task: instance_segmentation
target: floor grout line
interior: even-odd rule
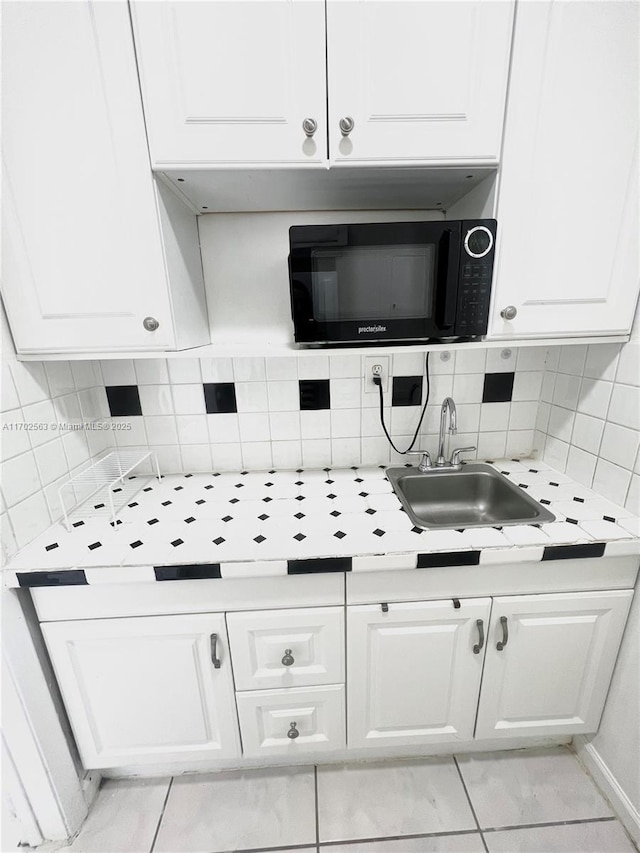
[[[173,781],[175,777],[171,777],[169,783],[166,795],[163,804],[158,822],[150,849],[149,853],[153,853],[160,828],[164,815],[167,803],[172,786]]]
[[[609,816],[590,818],[574,819],[562,821],[553,821],[525,824],[509,825],[483,828],[482,832],[492,832],[508,831],[522,829],[532,829],[546,827],[573,825],[588,823],[605,822],[618,821],[618,817],[614,816]]]
[[[481,828],[468,790],[459,765],[456,756],[452,755],[453,760],[460,778],[461,783],[463,787],[470,808],[485,851],[485,853],[489,853],[487,844],[484,838],[483,832]]]
[[[398,841],[415,839],[448,837],[455,836],[478,835],[478,829],[472,829],[468,830],[458,830],[427,833],[385,836],[323,842],[319,842],[322,850],[336,846],[379,842],[380,841]]]
[[[318,800],[319,802],[318,793],[318,766],[314,764],[314,783],[315,805],[315,841],[316,853],[319,853],[319,847],[320,843],[319,838],[319,817]]]

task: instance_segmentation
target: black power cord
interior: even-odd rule
[[[382,381],[380,375],[373,375],[373,383],[378,386],[379,391],[380,413],[380,421],[387,440],[395,452],[401,455],[409,454],[412,450],[417,439],[424,417],[429,399],[430,390],[429,369],[429,352],[427,352],[425,359],[426,387],[426,395],[420,418],[413,438],[408,448],[404,451],[398,449],[395,445],[388,431],[384,421],[384,401],[383,396]]]

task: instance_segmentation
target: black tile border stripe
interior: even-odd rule
[[[87,585],[86,575],[83,569],[73,569],[72,570],[46,571],[27,572],[23,573],[17,572],[16,577],[20,587],[35,587],[56,586],[79,585]]]
[[[291,560],[287,560],[287,574],[292,575],[333,572],[350,572],[352,569],[352,557],[337,557],[333,558],[318,558]]]
[[[582,558],[591,558],[604,556],[605,548],[605,543],[594,542],[574,545],[544,546],[542,561]]]
[[[459,566],[479,565],[481,550],[474,550],[472,551],[436,552],[427,554],[419,553],[417,560],[417,568],[429,568]]]
[[[212,564],[197,564],[166,566],[154,566],[155,577],[156,581],[168,581],[198,579],[221,579],[220,563],[214,563]]]

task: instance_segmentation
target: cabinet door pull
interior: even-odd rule
[[[295,739],[299,736],[299,732],[297,729],[297,722],[290,722],[290,728],[287,733],[287,737],[291,739]]]
[[[501,616],[500,619],[503,635],[502,641],[497,642],[496,647],[498,651],[502,651],[507,644],[509,636],[508,631],[507,616]]]
[[[292,655],[292,649],[286,649],[284,655],[281,660],[282,664],[287,667],[293,665],[295,661],[294,657]]]
[[[483,619],[477,619],[476,623],[478,630],[479,639],[478,643],[473,646],[473,654],[479,654],[484,645],[484,639]]]
[[[217,634],[213,633],[210,635],[211,653],[211,658],[214,668],[219,669],[221,666],[221,662],[217,655]]]

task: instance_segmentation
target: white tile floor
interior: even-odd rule
[[[177,777],[158,780],[106,780],[89,817],[76,839],[60,853],[223,853],[240,850],[309,853],[634,853],[636,848],[594,784],[567,747],[476,755],[361,764],[312,766]]]

